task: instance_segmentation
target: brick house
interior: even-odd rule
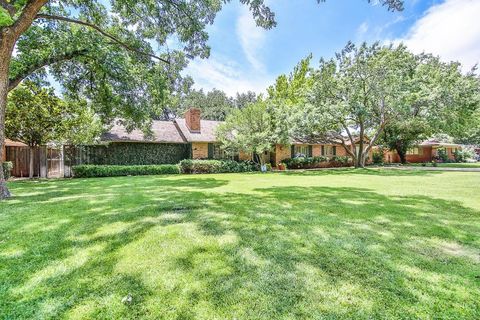
[[[443,148],[446,150],[447,155],[450,160],[454,160],[455,159],[454,155],[456,151],[462,149],[461,145],[457,144],[450,143],[446,143],[433,139],[429,139],[408,150],[406,156],[406,161],[413,163],[429,162],[435,159],[438,155],[438,149]],[[400,157],[396,151],[389,151],[384,153],[384,161],[387,163],[396,163],[400,162]]]
[[[110,130],[101,137],[101,142],[116,143],[135,143],[182,144],[186,144],[190,146],[190,158],[195,159],[221,159],[227,157],[217,140],[215,134],[216,128],[222,123],[219,121],[205,120],[201,119],[201,111],[197,108],[190,108],[185,114],[184,118],[175,119],[171,121],[167,121],[153,120],[151,128],[154,137],[146,137],[141,130],[135,130],[128,132],[122,124],[117,121]],[[234,158],[240,160],[250,160],[251,156],[241,153]]]
[[[115,123],[111,130],[102,136],[102,141],[113,143],[131,143],[138,142],[161,143],[176,143],[189,144],[191,147],[191,159],[221,159],[227,157],[216,138],[215,129],[223,122],[219,121],[205,120],[201,119],[201,111],[197,108],[190,108],[185,114],[184,118],[176,119],[169,121],[153,121],[152,126],[153,138],[146,138],[141,130],[134,130],[129,133],[119,122]],[[348,152],[339,144],[331,144],[318,141],[304,141],[296,140],[290,145],[275,145],[272,152],[264,154],[265,160],[275,166],[283,160],[297,155],[312,156],[324,156],[328,157],[339,156],[346,156]],[[245,153],[241,153],[233,157],[237,160],[251,160],[252,156]]]

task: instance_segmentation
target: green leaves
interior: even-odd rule
[[[71,143],[92,142],[95,137],[97,137],[101,129],[98,121],[91,110],[85,102],[81,103],[69,101],[64,101],[55,96],[52,89],[42,88],[38,87],[34,83],[27,81],[16,89],[10,93],[7,108],[6,127],[5,125],[6,134],[9,138],[21,141],[31,146],[37,146],[52,142],[67,142]]]
[[[7,10],[2,7],[0,7],[0,27],[8,26],[12,25],[14,21]]]

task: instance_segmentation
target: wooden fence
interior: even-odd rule
[[[63,158],[63,148],[57,148],[42,146],[34,148],[33,153],[33,176],[43,178],[64,177]],[[11,161],[13,164],[12,176],[17,177],[29,177],[30,169],[29,170],[30,155],[30,151],[29,147],[17,146],[6,147],[6,161]]]

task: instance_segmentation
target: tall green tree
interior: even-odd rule
[[[410,96],[410,76],[412,68],[415,64],[414,57],[403,45],[396,47],[391,46],[385,47],[375,44],[370,46],[365,43],[358,47],[350,43],[334,58],[329,60],[321,60],[319,69],[315,73],[315,82],[310,99],[309,113],[313,115],[309,134],[321,135],[333,143],[338,143],[342,145],[349,156],[353,158],[356,167],[363,167],[369,152],[376,143],[388,123],[400,115],[403,108],[409,108],[407,100]]]
[[[210,51],[206,43],[208,36],[204,28],[212,23],[217,13],[227,1],[187,0],[112,0],[107,3],[97,0],[0,0],[0,160],[3,152],[5,117],[8,93],[24,79],[45,76],[45,67],[49,66],[54,76],[66,90],[92,101],[101,115],[111,119],[116,113],[126,119],[131,119],[134,125],[144,122],[152,113],[152,108],[158,108],[158,103],[164,101],[170,82],[175,81],[170,75],[178,70],[177,66],[185,63],[185,57],[207,57]],[[259,26],[269,28],[275,25],[274,15],[262,0],[239,0],[249,7]],[[381,0],[382,4],[393,10],[402,10],[402,0]],[[165,42],[172,37],[178,39],[181,44],[180,50],[170,52]],[[0,199],[10,196],[1,170],[0,171]],[[157,54],[152,47],[152,43],[159,49]],[[168,69],[173,64],[173,71]]]
[[[275,116],[275,107],[271,104],[269,100],[259,100],[256,102],[248,105],[242,109],[237,109],[227,117],[225,122],[218,127],[216,134],[224,149],[228,152],[243,152],[256,155],[261,165],[265,164],[266,159],[264,155],[265,152],[270,152],[276,143],[284,144],[288,143],[288,132],[282,129],[281,124]]]
[[[77,102],[73,102],[69,103],[55,96],[52,89],[38,87],[33,83],[28,81],[18,87],[10,93],[7,108],[7,114],[5,130],[7,135],[12,139],[20,141],[29,146],[29,174],[31,179],[33,177],[34,161],[34,151],[36,147],[52,142],[61,143],[90,143],[100,134],[101,126],[91,110],[87,107]]]
[[[395,150],[398,154],[402,163],[406,163],[406,153],[409,148],[417,144],[422,140],[437,134],[447,134],[456,137],[464,136],[467,131],[473,126],[476,120],[475,113],[480,111],[480,80],[475,74],[475,69],[467,73],[463,73],[460,64],[455,62],[444,63],[437,57],[425,54],[415,55],[414,63],[411,68],[409,79],[409,92],[405,100],[405,107],[400,109],[398,115],[386,124],[382,138],[382,142],[388,146],[391,150]]]

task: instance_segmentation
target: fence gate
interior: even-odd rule
[[[62,148],[56,149],[58,148],[47,148],[47,177],[54,177],[56,178],[63,177],[63,153]]]

